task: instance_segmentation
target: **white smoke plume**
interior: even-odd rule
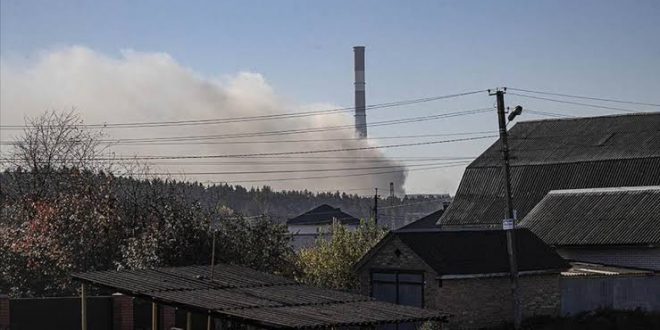
[[[5,60],[0,61],[0,118],[3,125],[23,124],[25,116],[32,117],[49,110],[66,111],[74,108],[87,123],[112,123],[191,120],[266,115],[335,108],[331,105],[296,105],[277,95],[260,74],[242,72],[228,78],[218,79],[206,77],[182,66],[167,54],[124,51],[120,58],[113,58],[83,47],[72,47],[44,53],[34,62],[26,66],[13,64]],[[402,166],[398,168],[333,172],[317,172],[229,175],[176,175],[172,177],[192,180],[220,182],[295,177],[347,175],[361,173],[400,170],[396,173],[361,176],[344,176],[320,179],[243,183],[244,187],[268,185],[275,189],[306,189],[314,191],[352,191],[372,187],[388,187],[389,183],[394,181],[397,193],[402,193],[406,175],[404,165],[386,158],[379,149],[338,153],[320,154],[318,159],[252,159],[250,164],[217,164],[221,162],[242,162],[246,159],[179,160],[176,165],[164,165],[162,160],[150,168],[152,172],[188,173],[197,172],[287,170],[304,170],[353,167]],[[276,120],[244,122],[216,125],[118,129],[105,128],[105,132],[113,139],[244,133],[353,124],[352,112],[328,115]],[[320,142],[260,144],[117,145],[112,148],[118,155],[206,155],[237,154],[362,147],[371,145],[367,141],[346,140]],[[258,140],[333,139],[353,139],[353,129],[311,133],[268,137],[236,138],[232,141]],[[323,158],[329,156],[377,158],[378,163],[346,159],[342,164]],[[3,130],[0,135],[4,142],[18,135],[18,131]],[[256,162],[276,162],[287,161],[290,163],[276,165],[256,164]],[[193,162],[213,165],[188,165]]]

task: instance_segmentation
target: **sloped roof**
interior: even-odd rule
[[[509,132],[513,204],[521,220],[550,190],[607,187],[660,185],[660,112],[583,118],[544,120],[521,122],[512,127]],[[499,139],[467,167],[454,199],[439,221],[442,226],[466,226],[473,225],[500,226],[505,208],[501,162],[500,144]]]
[[[509,265],[506,238],[506,232],[502,230],[470,230],[442,231],[432,230],[430,231],[396,231],[388,233],[382,240],[356,263],[353,268],[358,271],[385,246],[395,239],[399,239],[402,243],[406,245],[441,276],[448,275],[481,275],[504,274],[509,273]],[[568,268],[569,264],[550,247],[530,231],[524,228],[517,228],[516,237],[518,256],[518,268],[520,272],[539,271],[560,271]]]
[[[416,322],[430,320],[446,320],[447,314],[440,311],[398,305],[377,301],[370,297],[340,291],[317,288],[299,284],[285,278],[238,266],[221,264],[215,266],[213,274],[210,266],[196,266],[117,271],[104,271],[73,274],[74,279],[118,292],[193,311],[208,313],[216,317],[256,326],[260,328],[329,328],[347,326],[359,326],[406,322]]]
[[[548,244],[561,246],[572,245],[637,245],[660,244],[660,186],[647,186],[645,187],[628,187],[606,188],[563,190],[551,191],[525,216],[520,225],[528,228],[536,234]]]
[[[435,230],[440,229],[440,226],[436,224],[439,219],[444,212],[444,208],[442,208],[417,220],[406,225],[396,230],[398,232],[412,231],[416,231]]]
[[[405,232],[395,232],[394,235],[410,248],[432,268],[440,275],[459,275],[509,273],[506,233],[504,230],[462,230],[460,231]],[[518,271],[560,270],[568,268],[568,263],[551,248],[530,231],[524,228],[518,228],[516,232]]]
[[[296,217],[292,218],[287,221],[287,224],[291,225],[295,224],[300,225],[327,224],[331,224],[334,219],[344,224],[359,224],[359,219],[351,215],[344,212],[339,208],[335,208],[327,204],[323,204],[315,208]]]

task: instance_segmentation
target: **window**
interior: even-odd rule
[[[423,274],[418,272],[384,271],[372,272],[371,279],[372,296],[378,300],[396,304],[413,306],[418,307],[423,307],[423,287],[424,283]]]

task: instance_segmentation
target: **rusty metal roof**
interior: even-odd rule
[[[660,113],[646,113],[624,115],[568,119],[560,119],[520,122],[510,129],[511,169],[513,204],[521,220],[550,190],[630,186],[641,186],[660,185]],[[442,226],[500,226],[505,214],[505,206],[499,140],[467,167],[454,199],[439,221]]]
[[[446,313],[376,301],[369,297],[341,291],[324,289],[302,285],[283,277],[269,274],[238,266],[221,264],[216,266],[211,280],[211,266],[197,266],[118,271],[102,271],[72,274],[73,279],[133,296],[139,297],[197,312],[210,313],[217,318],[226,319],[265,328],[327,328],[341,326],[357,326],[447,319]]]
[[[530,229],[548,244],[559,246],[576,245],[637,245],[660,244],[660,186],[644,186],[642,187],[625,187],[565,190],[551,191],[529,212],[520,224]]]

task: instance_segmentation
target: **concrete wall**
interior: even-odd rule
[[[445,279],[439,282],[437,274],[410,249],[398,239],[396,237],[368,259],[366,263],[359,268],[358,273],[360,281],[360,293],[367,295],[371,295],[370,280],[370,272],[376,270],[396,270],[419,271],[424,273],[424,307],[439,310],[453,314],[449,324],[445,328],[449,329],[458,328],[477,328],[487,326],[494,326],[512,320],[512,304],[509,277],[501,277],[458,279]],[[520,277],[523,311],[523,317],[528,317],[536,315],[558,315],[560,311],[560,281],[559,274],[548,274],[546,275],[529,275]]]
[[[570,260],[595,263],[609,265],[646,269],[660,271],[660,247],[652,248],[624,247],[614,248],[610,247],[586,248],[573,248],[563,247],[556,250],[563,258]]]
[[[640,308],[651,311],[660,311],[660,275],[629,276],[620,275],[616,276],[564,276],[561,280],[561,311],[562,315],[569,315],[601,308],[607,308],[625,310]]]

